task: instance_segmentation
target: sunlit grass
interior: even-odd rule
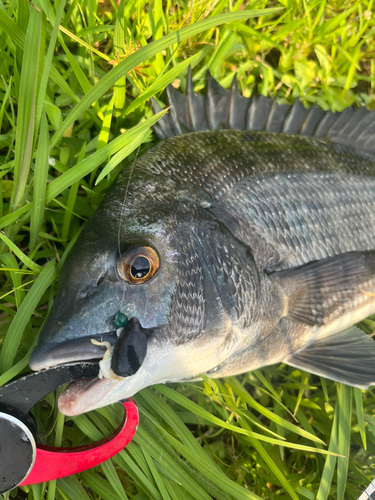
[[[148,99],[153,96],[164,107],[163,89],[170,83],[185,91],[187,67],[191,66],[196,91],[203,89],[206,69],[224,86],[229,86],[236,73],[241,93],[248,98],[254,90],[290,103],[297,97],[307,106],[316,105],[337,111],[354,104],[375,108],[375,14],[372,0],[356,1],[289,0],[269,1],[167,1],[121,0],[85,1],[19,0],[0,3],[0,230],[0,347],[0,385],[27,370],[29,355],[53,301],[59,272],[82,227],[92,215],[121,168],[152,145],[154,139],[150,127],[154,121]],[[151,500],[234,499],[355,500],[375,476],[375,392],[356,390],[280,365],[224,380],[147,388],[135,397],[141,416],[141,425],[132,443],[112,460],[92,470],[48,484],[19,488],[11,497],[35,499],[124,499]],[[51,445],[81,445],[107,435],[122,418],[116,405],[69,420],[56,412],[55,395],[49,395],[34,410],[42,441]],[[375,329],[375,322],[368,320],[362,326],[371,334]],[[278,9],[267,13],[253,9]]]

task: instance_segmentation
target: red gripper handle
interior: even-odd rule
[[[134,401],[130,399],[122,404],[125,409],[125,413],[123,421],[119,428],[110,436],[99,441],[86,446],[69,448],[60,448],[37,445],[35,463],[31,471],[25,479],[20,485],[28,485],[52,480],[75,474],[96,466],[112,457],[128,445],[133,438],[137,429],[139,418],[138,410]]]

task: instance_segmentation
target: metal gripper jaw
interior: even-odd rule
[[[117,453],[129,443],[135,434],[138,423],[138,412],[134,402],[130,399],[122,403],[125,409],[125,413],[123,421],[119,428],[110,436],[93,444],[77,448],[56,448],[48,447],[38,444],[35,424],[29,412],[34,405],[46,395],[62,385],[84,378],[96,377],[99,371],[98,362],[81,362],[58,366],[50,369],[32,373],[16,380],[0,388],[0,494],[10,490],[15,487],[51,480],[77,473],[97,465],[108,459]]]

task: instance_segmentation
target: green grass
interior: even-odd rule
[[[205,72],[208,68],[224,87],[229,85],[237,72],[240,90],[247,98],[254,90],[290,103],[298,96],[307,107],[315,104],[338,111],[350,105],[364,105],[375,109],[375,14],[372,0],[355,1],[293,0],[266,1],[218,0],[184,1],[98,0],[37,0],[32,5],[26,0],[0,1],[0,299],[0,385],[27,370],[28,358],[52,303],[57,285],[57,276],[84,223],[90,218],[121,168],[155,142],[150,127],[154,121],[149,103],[151,95],[164,104],[162,91],[169,82],[184,91],[188,65],[192,67],[196,91],[203,89]],[[46,484],[20,488],[5,498],[51,499],[218,500],[234,499],[355,500],[375,476],[375,392],[355,390],[278,364],[237,378],[153,387],[142,391],[135,398],[141,413],[141,425],[132,443],[115,458],[90,471]],[[55,445],[78,445],[102,438],[116,426],[121,417],[117,405],[71,419],[58,415],[54,395],[49,395],[34,410],[43,443]],[[374,332],[375,322],[368,320],[362,324],[368,333]]]

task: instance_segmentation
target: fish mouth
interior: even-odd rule
[[[58,343],[49,342],[36,347],[31,356],[29,363],[30,368],[34,371],[39,371],[43,369],[47,369],[58,365],[62,365],[76,361],[101,360],[106,352],[107,346],[91,342],[92,339],[98,342],[108,342],[113,346],[118,339],[115,331],[99,334],[95,334],[90,336]],[[113,384],[114,380],[95,378],[86,378],[70,383],[60,396],[58,401],[58,405],[60,412],[71,417],[88,411],[92,405],[93,399],[98,400]]]
[[[81,338],[69,340],[61,343],[50,342],[39,345],[34,349],[30,358],[29,363],[31,370],[38,371],[56,366],[78,361],[85,361],[102,359],[107,348],[103,345],[94,344],[91,340],[95,340],[98,342],[108,342],[112,345],[116,344],[117,338],[116,331],[113,332],[101,333]]]
[[[153,381],[155,373],[159,371],[163,372],[165,365],[160,366],[160,354],[165,355],[165,349],[161,349],[160,342],[155,341],[155,328],[143,328],[137,317],[131,317],[123,327],[115,331],[100,334],[96,334],[61,342],[52,341],[42,342],[33,351],[29,364],[30,368],[36,371],[76,361],[99,360],[100,371],[97,377],[89,379],[80,379],[70,384],[59,397],[58,406],[61,413],[69,416],[73,416],[105,406],[130,396]],[[149,342],[152,347],[154,356],[148,350]]]
[[[67,416],[75,416],[90,411],[95,408],[103,406],[100,402],[119,385],[120,381],[105,378],[101,379],[97,377],[93,378],[82,379],[68,385],[66,389],[61,393],[58,399],[58,408],[61,413]]]

